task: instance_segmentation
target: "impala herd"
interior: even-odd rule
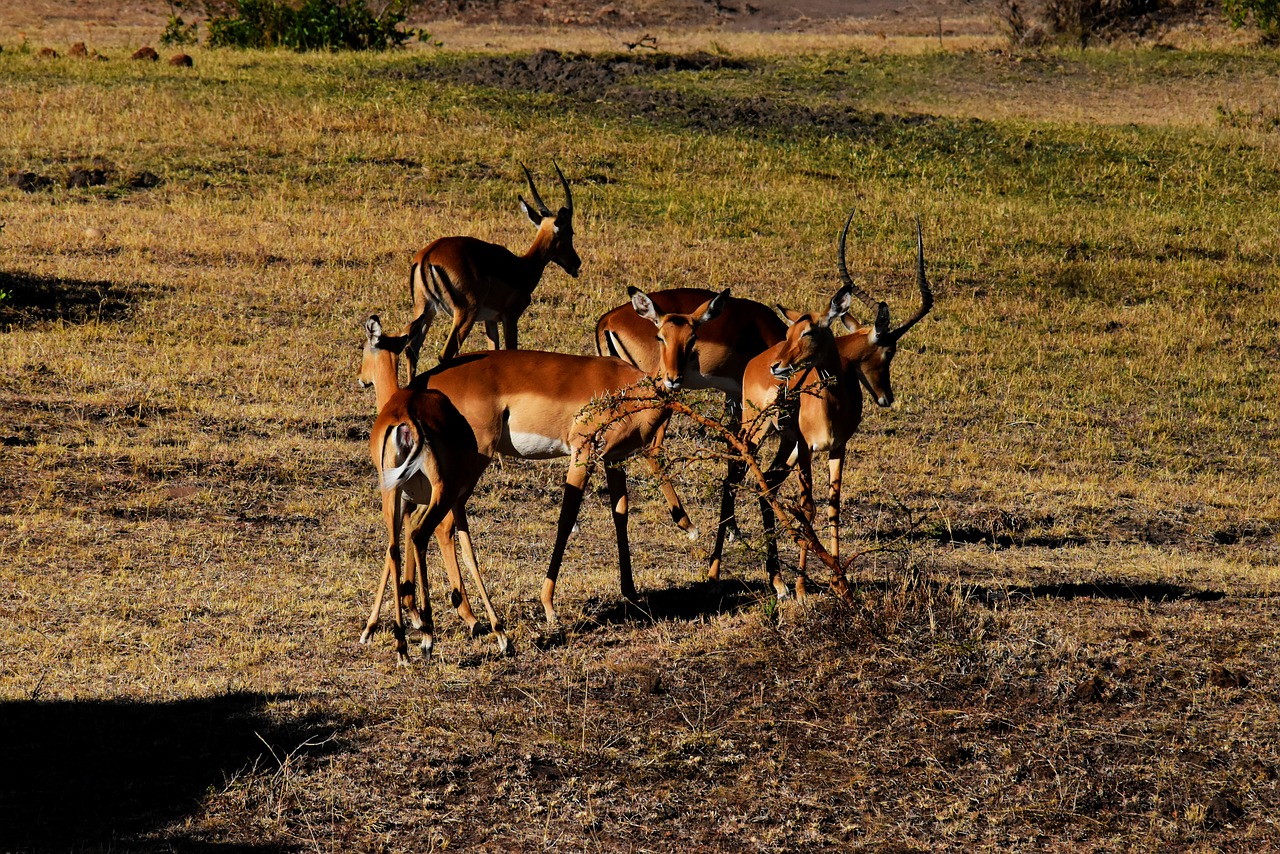
[[[617,541],[622,595],[635,599],[627,532],[627,479],[618,461],[642,452],[669,503],[673,521],[693,539],[698,534],[660,463],[660,450],[670,410],[663,402],[682,388],[720,390],[725,396],[725,424],[752,449],[773,433],[780,445],[764,476],[769,490],[777,490],[793,468],[798,473],[802,511],[813,519],[811,465],[814,452],[827,454],[830,485],[827,513],[831,555],[839,557],[840,486],[845,448],[861,419],[863,387],[881,407],[894,402],[889,370],[899,339],[933,307],[917,219],[917,280],[922,304],[907,321],[894,329],[886,303],[873,300],[852,282],[844,251],[852,213],[839,237],[837,261],[842,286],[824,310],[808,313],[770,309],[761,303],[703,289],[679,288],[647,294],[631,287],[631,300],[601,316],[595,329],[596,357],[517,349],[517,324],[549,262],[576,278],[583,263],[574,248],[570,183],[556,166],[566,202],[554,213],[543,200],[524,166],[533,204],[519,198],[520,207],[538,229],[524,255],[472,237],[440,237],[415,255],[409,272],[414,318],[402,335],[388,334],[377,316],[368,317],[360,383],[375,387],[378,415],[369,437],[389,540],[373,606],[360,640],[367,643],[377,624],[387,583],[394,584],[395,638],[399,664],[409,663],[403,613],[421,634],[421,649],[428,658],[433,644],[433,623],[423,570],[427,536],[435,533],[451,587],[450,601],[475,636],[484,630],[471,608],[458,566],[458,550],[478,590],[500,653],[510,644],[488,597],[469,533],[466,503],[495,454],[526,459],[569,458],[556,538],[540,596],[548,624],[556,625],[553,590],[595,459],[602,459]],[[708,576],[719,578],[724,541],[736,535],[733,497],[746,465],[730,456]],[[427,331],[437,313],[452,315],[452,326],[435,368],[418,374],[419,351]],[[777,597],[788,597],[773,537],[767,537],[767,572]],[[484,322],[489,351],[457,355],[476,321]],[[850,312],[855,297],[875,313],[871,325],[859,325]],[[775,526],[773,507],[762,494],[759,505],[767,532]],[[804,598],[806,551],[801,546],[796,596]],[[410,384],[399,387],[399,354],[408,358]],[[831,328],[837,318],[853,333],[837,336]],[[506,349],[498,349],[501,322]],[[423,589],[421,612],[415,594]]]

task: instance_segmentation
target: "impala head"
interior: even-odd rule
[[[786,381],[796,372],[815,366],[821,366],[823,362],[838,358],[833,334],[830,328],[832,322],[848,310],[852,297],[851,289],[847,286],[840,289],[832,298],[826,312],[801,313],[777,306],[788,324],[787,335],[776,358],[770,365],[770,372],[777,380]]]
[[[526,174],[533,204],[526,202],[523,197],[518,197],[521,208],[533,223],[548,234],[546,251],[550,261],[555,263],[571,276],[577,278],[582,262],[573,245],[573,228],[572,224],[573,204],[569,184],[558,165],[553,162],[564,192],[565,204],[553,213],[540,196],[529,169],[522,163],[522,168]]]
[[[729,296],[729,289],[724,290],[688,314],[670,313],[660,315],[650,297],[638,288],[628,287],[633,309],[642,317],[651,321],[657,328],[657,340],[661,348],[660,362],[661,370],[659,375],[668,391],[680,390],[684,381],[684,372],[696,348],[698,327],[720,315]]]
[[[398,357],[412,339],[423,331],[421,318],[417,319],[400,335],[390,335],[383,329],[379,316],[375,314],[370,316],[365,322],[366,340],[363,349],[363,355],[358,380],[358,386],[363,389],[375,384],[381,371],[389,371],[392,377],[396,376]]]
[[[890,364],[896,352],[897,343],[905,333],[929,312],[933,304],[933,296],[926,278],[920,220],[916,218],[917,244],[917,283],[921,296],[921,305],[907,321],[895,328],[892,324],[888,305],[882,301],[873,300],[853,283],[846,266],[845,249],[847,235],[853,216],[852,211],[842,231],[838,245],[838,271],[842,282],[875,313],[874,321],[868,325],[860,325],[848,311],[842,315],[842,322],[857,335],[865,335],[865,346],[858,347],[853,360],[859,379],[879,406],[886,407],[892,405],[894,398],[890,376]]]

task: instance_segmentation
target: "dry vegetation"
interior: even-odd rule
[[[798,53],[793,35],[736,52],[713,33],[688,61],[427,50],[375,57],[193,52],[195,69],[38,59],[2,44],[0,168],[14,179],[0,190],[0,555],[0,850],[764,850],[1123,849],[1257,850],[1278,845],[1280,607],[1277,373],[1280,302],[1274,203],[1279,186],[1275,55],[1244,50],[873,53],[851,45]],[[779,605],[765,594],[758,514],[740,499],[746,538],[727,555],[731,581],[716,591],[700,583],[708,540],[687,543],[637,465],[632,532],[640,605],[619,600],[610,521],[599,497],[586,502],[556,601],[568,627],[561,642],[543,637],[536,593],[552,542],[564,462],[494,466],[472,504],[472,531],[517,652],[501,660],[449,615],[433,550],[437,658],[397,670],[387,633],[356,645],[384,540],[365,442],[373,401],[353,383],[365,316],[406,321],[408,257],[431,237],[461,231],[515,245],[531,236],[515,204],[522,160],[549,179],[554,156],[573,182],[582,279],[549,269],[520,333],[529,346],[587,353],[595,317],[624,299],[625,287],[731,286],[736,294],[814,309],[834,292],[835,233],[851,205],[859,206],[850,267],[901,314],[913,300],[911,217],[921,214],[938,306],[905,340],[895,363],[896,409],[868,411],[846,470],[844,528],[859,550],[856,607]],[[710,530],[719,466],[700,460],[678,468],[695,522]],[[703,440],[687,425],[672,438],[677,453]],[[1190,92],[1163,107],[1151,92]]]

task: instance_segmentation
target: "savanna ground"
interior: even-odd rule
[[[0,202],[0,438],[0,850],[766,850],[1125,849],[1258,850],[1280,846],[1278,430],[1278,55],[1183,33],[1121,49],[1008,53],[994,35],[883,34],[875,20],[752,31],[702,22],[659,33],[660,56],[621,47],[647,30],[433,25],[445,44],[374,57],[190,51],[194,70],[123,60],[164,26],[164,5],[34,4],[0,17]],[[552,541],[564,462],[495,465],[472,505],[477,547],[516,654],[499,659],[490,638],[469,639],[446,605],[434,546],[429,557],[439,633],[433,661],[397,669],[387,632],[356,645],[384,542],[366,444],[373,399],[353,386],[364,316],[407,322],[407,259],[432,236],[464,232],[520,246],[531,234],[515,205],[524,160],[554,200],[553,157],[573,181],[582,278],[549,269],[521,328],[527,346],[587,353],[595,317],[625,298],[625,287],[732,286],[736,295],[816,309],[835,291],[834,236],[855,207],[850,259],[857,278],[903,317],[913,306],[911,218],[921,215],[937,305],[898,351],[894,410],[869,409],[850,455],[843,512],[859,605],[777,603],[765,593],[755,503],[739,498],[746,538],[728,553],[729,582],[714,591],[700,581],[710,537],[691,544],[670,526],[656,489],[635,465],[632,538],[641,603],[619,599],[611,527],[600,497],[587,502],[560,581],[564,640],[547,643],[535,597]],[[695,521],[710,531],[719,467],[696,461],[675,468]],[[21,29],[33,48],[87,39],[112,61],[42,60],[19,49]],[[673,454],[706,445],[696,430],[676,424]]]

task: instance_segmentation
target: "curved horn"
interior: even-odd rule
[[[856,209],[850,213],[841,233],[838,244],[838,271],[840,279],[843,285],[849,288],[852,294],[857,297],[874,310],[878,310],[879,302],[874,300],[854,284],[847,269],[845,253],[847,234]]]
[[[918,285],[921,295],[921,304],[918,310],[904,323],[889,334],[895,340],[905,334],[909,329],[929,312],[933,304],[933,296],[926,277],[920,219],[918,214],[916,218],[917,234],[917,275]]]
[[[554,216],[546,204],[541,197],[534,183],[534,180],[528,168],[525,164],[521,163],[521,167],[526,175],[533,200],[538,209],[538,212],[544,217]]]
[[[563,189],[565,197],[565,207],[571,214],[573,210],[573,205],[572,196],[569,184],[563,173],[557,163],[553,159],[553,165],[555,168]]]

